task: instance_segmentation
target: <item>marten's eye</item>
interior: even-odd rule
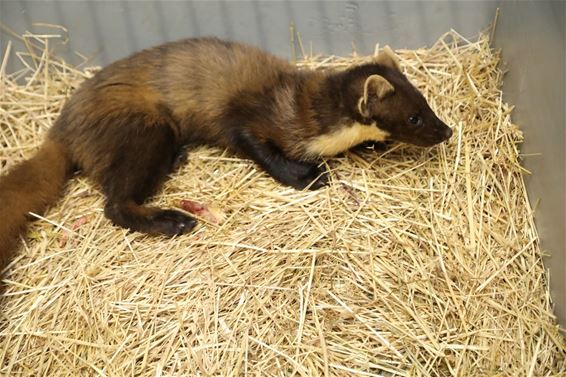
[[[408,121],[411,125],[416,126],[422,126],[423,123],[422,119],[418,116],[412,116],[408,118]]]

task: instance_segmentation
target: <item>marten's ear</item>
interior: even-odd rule
[[[363,93],[358,102],[358,109],[361,115],[365,117],[371,116],[368,105],[371,100],[381,100],[394,92],[394,88],[392,84],[386,79],[382,76],[375,74],[367,78],[364,84]]]
[[[387,45],[383,48],[383,49],[378,55],[375,61],[379,64],[401,71],[399,60],[397,56],[391,48]]]

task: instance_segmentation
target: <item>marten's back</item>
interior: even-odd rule
[[[235,100],[246,98],[246,94],[267,92],[275,88],[284,93],[286,87],[295,85],[292,77],[296,71],[288,62],[248,45],[211,38],[197,38],[173,42],[142,51],[126,58],[110,64],[81,86],[68,101],[51,133],[61,139],[66,139],[71,148],[81,153],[88,149],[89,136],[90,132],[98,134],[96,120],[126,119],[134,113],[142,114],[145,120],[162,120],[165,112],[174,121],[170,123],[180,139],[186,141],[188,131],[197,139],[222,145],[223,130],[219,128],[218,120],[226,114],[226,110]],[[283,98],[281,102],[294,100],[291,98]]]
[[[181,118],[191,113],[202,112],[214,117],[219,114],[228,101],[247,92],[259,91],[281,84],[281,79],[296,70],[288,62],[248,45],[211,38],[198,38],[181,40],[143,51],[109,65],[96,75],[83,89],[89,89],[89,97],[108,98],[108,96],[99,96],[103,90],[105,94],[114,93],[111,97],[115,100],[126,101],[130,104],[141,104],[157,103],[169,107],[175,116]]]
[[[191,113],[203,113],[213,117],[220,116],[227,103],[237,97],[249,92],[257,92],[280,85],[283,77],[295,70],[285,61],[268,54],[256,48],[238,43],[232,43],[208,38],[188,40],[163,46],[163,65],[159,68],[155,67],[152,75],[156,81],[152,83],[164,94],[164,100],[174,111],[175,115],[181,116]]]

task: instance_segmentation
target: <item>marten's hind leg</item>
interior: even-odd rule
[[[114,201],[109,200],[105,207],[105,213],[108,218],[112,220],[114,224],[133,230],[154,235],[161,235],[172,236],[186,233],[193,229],[196,224],[196,220],[176,210],[163,209],[141,205],[131,200],[124,200]]]
[[[188,232],[197,224],[195,219],[179,211],[168,209],[163,209],[143,205],[144,201],[155,192],[175,165],[177,156],[180,151],[176,146],[172,130],[166,125],[141,125],[135,124],[123,125],[116,131],[120,145],[116,145],[108,152],[112,154],[111,161],[106,172],[102,172],[103,181],[102,186],[107,199],[105,210],[105,215],[117,225],[136,231],[152,234],[160,234],[171,236]]]

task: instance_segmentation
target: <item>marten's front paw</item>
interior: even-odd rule
[[[301,190],[307,188],[311,190],[316,190],[328,184],[328,173],[325,169],[318,166],[314,164],[302,164],[297,166],[296,166],[293,172],[294,174],[291,184],[291,186]]]
[[[180,235],[191,231],[195,226],[197,222],[194,218],[175,210],[161,210],[151,218],[151,222],[149,225],[150,229],[150,233],[157,234],[162,234],[168,236]]]
[[[304,187],[308,187],[311,190],[316,190],[322,188],[328,184],[328,172],[325,168],[321,168],[317,166],[312,167],[309,172],[309,173],[303,177],[303,182],[305,183]]]
[[[328,182],[328,173],[325,168],[321,168],[317,164],[299,161],[285,159],[283,160],[275,160],[276,163],[272,162],[270,166],[266,169],[271,176],[283,184],[302,190],[308,187],[311,190],[315,190],[325,186]]]

